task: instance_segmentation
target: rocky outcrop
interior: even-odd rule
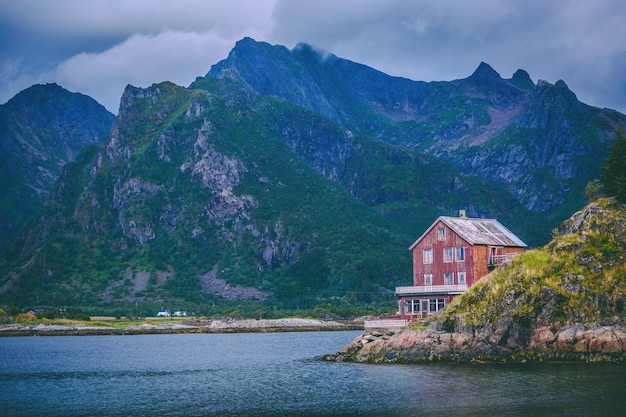
[[[626,358],[626,319],[614,324],[605,326],[600,323],[577,323],[565,326],[556,325],[539,327],[530,334],[529,340],[525,343],[507,335],[507,327],[497,327],[491,331],[486,331],[475,334],[468,332],[452,332],[438,331],[436,325],[420,331],[407,330],[399,332],[377,333],[365,332],[337,353],[324,356],[324,360],[331,361],[365,362],[372,363],[417,363],[443,361],[453,362],[601,362],[622,363]]]
[[[211,271],[199,276],[199,279],[202,291],[215,294],[226,300],[265,300],[265,294],[257,289],[252,287],[246,287],[228,284],[225,280],[217,278],[218,267],[216,265]]]

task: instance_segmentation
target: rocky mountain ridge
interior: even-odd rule
[[[347,129],[374,137],[386,142],[425,152],[446,160],[462,172],[500,183],[530,211],[548,213],[566,206],[563,217],[571,212],[581,197],[581,185],[601,174],[596,161],[605,158],[618,126],[623,126],[626,121],[623,115],[611,110],[594,108],[581,103],[561,79],[554,85],[540,79],[535,86],[526,71],[518,70],[511,79],[504,79],[484,61],[469,78],[447,82],[421,82],[390,76],[371,68],[335,56],[302,43],[291,50],[246,38],[238,42],[227,58],[212,67],[206,77],[238,80],[259,94],[278,96],[332,120]]]

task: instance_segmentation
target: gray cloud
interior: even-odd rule
[[[562,79],[577,93],[580,99],[590,104],[626,110],[625,71],[623,56],[626,50],[626,8],[620,0],[602,0],[591,2],[559,0],[549,1],[478,0],[467,2],[449,0],[379,1],[347,1],[338,6],[331,0],[318,0],[314,4],[279,0],[273,14],[275,21],[274,40],[291,44],[303,40],[347,58],[367,64],[390,74],[420,80],[449,80],[469,76],[482,60],[487,62],[505,77],[509,77],[519,68],[527,70],[536,82],[539,78],[552,82]]]
[[[286,0],[206,1],[140,0],[111,2],[107,0],[58,0],[54,2],[22,0],[0,3],[0,102],[4,102],[20,90],[35,82],[57,82],[69,89],[90,95],[115,112],[125,84],[144,86],[164,80],[186,85],[207,71],[211,65],[224,58],[237,40],[245,36],[291,47],[301,40],[338,55],[373,67],[390,74],[418,80],[450,80],[469,76],[481,61],[489,62],[503,77],[510,77],[519,67],[527,70],[535,81],[541,78],[553,83],[562,78],[583,102],[626,112],[626,9],[621,0],[597,0],[590,2],[563,0],[544,1],[478,0],[467,2],[448,0],[326,0],[304,1]]]
[[[226,57],[235,42],[245,36],[263,39],[271,29],[270,15],[275,0],[241,0],[236,2],[192,0],[183,1],[161,0],[105,1],[59,0],[52,2],[21,0],[0,3],[0,38],[4,39],[0,49],[0,102],[4,102],[21,90],[34,83],[56,82],[68,89],[91,95],[111,111],[116,112],[123,89],[128,84],[143,86],[166,80],[185,85],[207,72],[211,65]]]

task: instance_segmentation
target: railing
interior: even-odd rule
[[[398,295],[420,294],[431,293],[456,294],[460,294],[464,292],[468,289],[468,285],[462,285],[458,284],[456,285],[440,285],[420,286],[416,286],[396,287],[395,294]]]
[[[488,266],[491,267],[496,267],[503,266],[509,263],[515,257],[519,255],[519,253],[507,253],[509,254],[496,255],[492,255],[489,257]]]

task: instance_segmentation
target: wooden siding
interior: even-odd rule
[[[522,253],[525,248],[517,247],[509,247],[478,245],[471,245],[449,227],[443,221],[438,221],[422,238],[412,249],[413,269],[413,286],[426,286],[424,279],[425,274],[432,274],[432,280],[431,285],[444,285],[444,273],[454,273],[452,284],[459,284],[458,272],[466,272],[466,283],[469,287],[491,271],[490,264],[492,249],[498,255]],[[423,249],[432,249],[432,264],[423,264]],[[444,262],[444,247],[453,247],[453,257],[452,262]],[[460,262],[456,260],[456,247],[465,247],[465,260]],[[445,239],[439,239],[439,229],[445,230]]]
[[[471,246],[467,242],[441,221],[439,221],[422,239],[412,250],[413,264],[413,286],[421,286],[425,285],[424,278],[424,274],[432,274],[432,285],[444,285],[444,273],[453,273],[453,284],[458,284],[458,272],[466,272],[466,284],[471,285],[474,280],[475,272],[471,267],[474,261],[474,254]],[[423,249],[432,249],[432,263],[428,264],[424,264],[423,259]],[[465,247],[465,257],[464,261],[456,261],[456,247]],[[444,247],[451,247],[453,252],[451,262],[444,262]],[[438,237],[439,229],[445,229],[445,239],[441,240]]]

